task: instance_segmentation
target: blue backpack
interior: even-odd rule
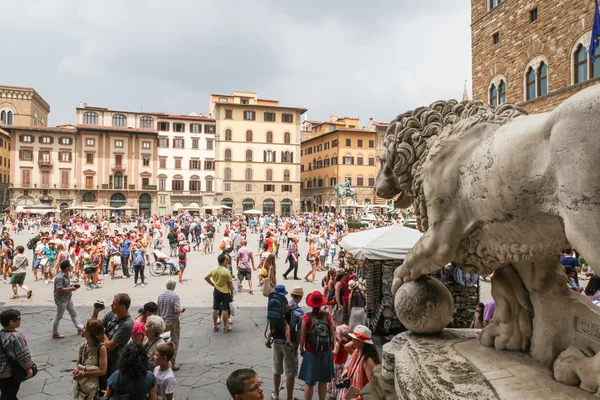
[[[267,315],[267,326],[265,332],[266,337],[266,333],[269,329],[272,331],[283,328],[285,325],[285,319],[289,309],[288,303],[286,297],[283,295],[274,292],[269,294],[268,298]]]

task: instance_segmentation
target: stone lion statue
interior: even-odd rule
[[[574,343],[600,352],[600,337],[594,338],[579,331],[577,317],[600,326],[600,315],[586,297],[567,288],[565,274],[558,262],[561,248],[575,247],[591,265],[600,265],[600,135],[600,86],[596,85],[578,93],[549,113],[530,115],[515,105],[506,104],[494,108],[477,101],[440,101],[400,115],[390,124],[385,137],[385,149],[380,156],[381,165],[376,184],[377,196],[396,199],[394,205],[403,209],[413,203],[419,228],[424,233],[395,273],[393,284],[394,295],[402,284],[437,270],[452,261],[465,270],[487,275],[495,270],[491,289],[497,305],[493,321],[480,335],[480,341],[499,350],[529,351],[532,357],[550,366],[562,351]]]

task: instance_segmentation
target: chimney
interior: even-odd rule
[[[83,107],[85,108],[89,105],[87,103],[83,103]]]

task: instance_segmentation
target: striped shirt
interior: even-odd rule
[[[179,318],[179,314],[175,313],[174,308],[181,308],[180,297],[172,290],[167,290],[158,297],[157,305],[158,304],[160,312],[160,315],[165,321],[170,320],[174,320]]]
[[[20,332],[13,330],[2,330],[0,333],[0,337],[2,349],[0,349],[0,377],[7,377],[12,375],[12,361],[17,361],[21,367],[27,370],[32,367],[34,363],[31,359],[31,353],[27,347],[27,343],[24,335]]]

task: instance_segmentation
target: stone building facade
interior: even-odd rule
[[[494,105],[506,102],[520,105],[530,113],[548,112],[580,90],[600,82],[600,50],[596,50],[597,60],[594,64],[587,52],[589,47],[594,13],[594,0],[575,0],[563,1],[471,0],[471,10],[473,99]]]
[[[289,215],[300,210],[300,117],[307,110],[302,108],[280,106],[277,100],[260,99],[256,93],[235,91],[230,95],[211,94],[211,115],[216,121],[217,142],[216,151],[216,202],[232,208],[232,212],[238,214],[250,209],[257,209],[266,214]]]
[[[50,109],[49,104],[32,88],[0,85],[0,124],[22,126],[47,126],[48,116]]]
[[[360,129],[360,120],[353,118],[332,116],[329,121],[324,122],[312,121],[303,125],[304,129],[301,147],[301,192],[302,210],[306,211],[333,212],[338,212],[337,195],[334,184],[342,184],[349,179],[352,188],[357,191],[357,201],[361,206],[366,202],[374,204],[375,200],[374,185],[377,172],[377,152],[376,148],[377,134],[376,129]]]

